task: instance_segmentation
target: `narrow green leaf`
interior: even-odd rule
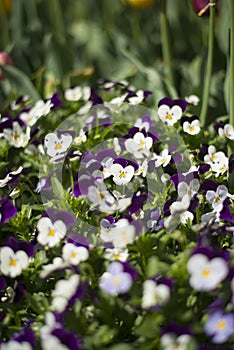
[[[5,67],[1,67],[7,79],[8,79],[19,95],[28,95],[33,98],[36,99],[40,99],[40,95],[39,95],[29,77],[23,72],[17,68],[13,66],[3,66]]]

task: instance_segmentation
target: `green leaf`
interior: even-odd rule
[[[65,192],[63,187],[61,183],[56,177],[52,177],[51,180],[51,181],[53,192],[58,198],[63,199],[65,196]]]
[[[108,349],[111,350],[132,350],[135,348],[131,346],[124,343],[120,343],[116,345],[115,345]]]
[[[149,259],[147,267],[146,272],[148,278],[155,276],[157,273],[162,272],[166,272],[168,269],[168,265],[166,263],[159,261],[158,257],[154,256],[153,256]]]
[[[23,72],[17,68],[13,66],[5,66],[0,68],[3,70],[5,76],[10,82],[13,86],[19,95],[28,95],[35,99],[39,99],[41,98],[37,91],[36,90],[29,77]]]
[[[135,334],[146,338],[156,338],[157,334],[158,333],[159,333],[160,326],[163,320],[163,316],[159,314],[149,314],[151,315],[147,315],[139,327],[136,329]]]

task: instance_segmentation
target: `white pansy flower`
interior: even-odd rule
[[[23,251],[21,250],[17,250],[19,251],[15,252],[9,247],[5,246],[0,249],[0,269],[2,274],[13,278],[20,275],[21,274],[23,270],[27,268],[29,264],[29,258],[27,254]]]
[[[134,155],[134,157],[138,158],[139,159],[146,157],[149,157],[150,153],[150,151],[149,151],[152,146],[153,142],[153,139],[152,138],[147,136],[147,137],[142,133],[141,132],[137,132],[133,137],[126,140],[125,143],[126,150]]]
[[[86,142],[87,138],[83,129],[81,129],[79,134],[80,135],[74,138],[74,143],[75,145],[79,145],[85,142]]]
[[[234,140],[234,129],[232,125],[231,124],[227,124],[223,127],[225,128],[220,128],[218,129],[218,133],[220,137],[225,137],[231,140]]]
[[[184,334],[177,336],[173,333],[167,333],[161,336],[160,343],[161,345],[163,350],[176,350],[174,349],[181,350],[187,350],[192,338],[190,335],[186,334]]]
[[[205,255],[201,254],[195,254],[190,257],[187,264],[187,269],[190,275],[190,284],[192,288],[198,291],[209,291],[215,289],[221,281],[225,279],[228,273],[228,267],[227,262],[223,259],[219,257],[214,258],[210,260]]]
[[[119,220],[118,220],[111,232],[112,238],[112,242],[115,248],[124,248],[129,244],[133,242],[135,237],[135,227],[129,223],[127,219],[121,219]]]
[[[77,86],[73,88],[69,88],[65,90],[65,99],[68,101],[77,101],[81,100],[81,99],[86,101],[89,99],[91,91],[89,87],[83,87]]]
[[[61,343],[61,342],[57,337],[50,334],[49,333],[46,337],[41,340],[42,350],[50,350],[54,349],[59,350],[71,350],[68,347]]]
[[[183,181],[178,184],[178,188],[177,189],[179,197],[182,198],[186,195],[187,195],[191,198],[198,192],[200,185],[199,180],[196,178],[191,181],[190,182],[189,184]]]
[[[183,224],[187,224],[189,219],[192,222],[194,218],[194,216],[192,212],[186,210],[185,212],[184,210],[184,212],[180,214],[180,222]]]
[[[35,114],[31,112],[31,110],[27,112],[22,112],[19,117],[26,125],[31,127],[32,126],[37,122],[38,118]]]
[[[140,119],[137,119],[134,125],[136,127],[140,129],[140,130],[145,129],[146,133],[148,131],[150,127],[149,122],[143,121],[142,118],[138,118]]]
[[[7,343],[3,343],[0,345],[0,349],[3,350],[33,350],[31,344],[25,341],[21,342],[18,342],[14,340],[11,340]]]
[[[13,128],[11,129],[3,129],[3,135],[6,140],[8,140],[9,144],[17,148],[24,147],[26,147],[29,141],[30,137],[30,127],[27,127],[26,129],[26,133],[24,133],[23,128],[22,129],[18,122],[13,122]]]
[[[144,177],[146,177],[148,168],[148,162],[146,158],[141,165],[140,163],[139,166],[139,167],[135,173],[135,175],[140,175]]]
[[[118,185],[124,185],[130,182],[133,176],[135,171],[133,166],[129,165],[125,167],[122,167],[122,165],[116,163],[111,166],[110,171],[113,176],[113,181]]]
[[[160,306],[164,304],[169,300],[170,294],[170,289],[167,285],[163,284],[158,284],[152,280],[148,280],[143,283],[143,292],[142,303],[141,305],[143,309],[148,309],[155,306]]]
[[[222,176],[228,169],[228,157],[226,157],[225,153],[221,151],[216,152],[216,148],[212,145],[208,147],[208,154],[204,156],[204,161],[210,165],[212,170],[215,174],[216,178],[217,177],[221,174]]]
[[[61,239],[65,237],[67,230],[66,226],[62,220],[58,220],[53,223],[51,221],[48,217],[43,217],[38,221],[37,228],[39,233],[37,237],[37,241],[42,245],[44,246],[49,245],[47,246],[52,247],[59,243]]]
[[[55,288],[52,294],[53,296],[51,308],[53,311],[62,312],[63,312],[68,304],[68,303],[71,298],[75,293],[78,287],[80,282],[80,278],[79,275],[72,275],[68,280],[62,279],[57,282],[56,281]]]
[[[36,102],[36,103],[30,111],[30,115],[34,118],[35,118],[39,119],[40,117],[48,115],[51,110],[52,106],[53,108],[53,103],[49,100],[45,102],[42,100],[40,100]]]
[[[192,95],[186,96],[185,99],[186,102],[195,106],[197,106],[199,104],[200,100],[198,96],[193,94]]]
[[[109,224],[107,220],[102,220],[101,225],[101,231],[100,238],[105,242],[112,242],[115,248],[122,249],[126,248],[127,244],[132,243],[135,237],[135,227],[129,223],[130,222],[126,219],[121,219],[116,222],[117,223],[111,224]]]
[[[199,133],[201,129],[200,127],[200,123],[199,120],[194,120],[190,123],[187,121],[186,120],[183,124],[183,128],[184,132],[185,132],[191,135],[195,135]]]
[[[129,255],[128,250],[127,248],[122,249],[118,248],[108,248],[106,249],[105,250],[104,255],[107,260],[113,261],[117,260],[123,262],[127,261]]]
[[[133,105],[136,105],[141,103],[144,99],[144,92],[143,90],[139,90],[135,93],[136,95],[137,96],[133,96],[128,98],[128,102]]]
[[[164,149],[160,154],[161,155],[155,155],[153,159],[155,159],[155,166],[158,167],[162,165],[164,167],[168,165],[171,159],[171,155],[169,153],[168,149]]]
[[[169,106],[165,105],[161,105],[158,109],[158,115],[162,122],[169,126],[173,126],[182,116],[182,111],[181,107],[176,105],[171,108]]]
[[[47,148],[47,154],[51,157],[55,157],[55,156],[64,154],[67,151],[71,144],[73,139],[71,135],[67,133],[68,134],[62,134],[59,138],[56,134],[52,133],[50,133],[46,135],[44,143],[46,148]]]
[[[227,187],[223,185],[219,185],[216,190],[217,191],[208,190],[206,194],[206,198],[207,200],[212,206],[215,212],[219,212],[222,211],[223,207],[223,203],[225,199],[226,199],[228,195],[228,191]]]
[[[70,243],[66,243],[63,247],[62,252],[62,256],[65,262],[66,262],[73,265],[79,265],[80,262],[86,261],[89,257],[89,253],[87,249],[85,247],[81,246],[75,246],[74,244]]]

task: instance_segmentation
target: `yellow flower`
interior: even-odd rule
[[[126,3],[133,8],[138,9],[143,9],[153,4],[156,0],[126,0]]]

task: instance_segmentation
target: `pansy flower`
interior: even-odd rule
[[[223,204],[228,195],[228,191],[227,187],[223,185],[219,185],[216,190],[217,191],[208,190],[206,193],[206,197],[207,201],[211,204],[215,212],[219,212],[222,211],[223,207]]]
[[[109,265],[107,272],[104,273],[101,277],[99,281],[99,287],[106,293],[113,296],[126,293],[131,287],[133,282],[132,278],[130,273],[124,272],[124,266],[119,262],[114,262]]]
[[[30,139],[30,127],[26,127],[26,133],[17,121],[13,122],[12,129],[8,129],[8,128],[3,130],[3,134],[4,138],[8,141],[11,146],[18,148],[23,147],[23,148],[26,147]]]
[[[30,112],[31,112],[31,114],[38,118],[48,115],[51,110],[53,106],[53,102],[52,104],[51,100],[46,101],[46,102],[42,100],[38,100],[32,108]]]
[[[55,284],[55,288],[52,294],[53,296],[52,302],[51,309],[60,313],[64,311],[69,303],[70,300],[76,292],[78,288],[80,282],[80,278],[79,275],[72,275],[69,279],[65,280],[66,279],[61,279]]]
[[[1,223],[5,223],[10,219],[16,215],[17,211],[16,207],[6,198],[8,197],[2,197],[4,198],[0,198],[0,221]]]
[[[125,248],[126,246],[134,241],[136,230],[135,226],[130,224],[128,220],[124,218],[119,220],[115,222],[111,218],[113,217],[108,217],[110,218],[104,219],[101,222],[101,231],[100,238],[105,242],[112,242],[113,246],[116,248]]]
[[[140,159],[145,157],[149,157],[150,153],[149,149],[152,147],[153,141],[152,137],[146,136],[141,132],[137,132],[133,137],[134,138],[128,138],[125,142],[125,146],[127,151],[133,154],[135,158]]]
[[[90,94],[91,92],[90,87],[86,86],[82,87],[80,86],[77,86],[73,87],[66,89],[64,94],[65,98],[67,101],[71,101],[73,102],[81,100],[88,101],[89,97],[90,99]]]
[[[151,279],[144,281],[143,286],[143,290],[142,303],[141,305],[143,309],[149,309],[156,306],[161,306],[163,305],[169,300],[170,296],[170,288],[167,284],[163,283],[158,283],[155,281]]]
[[[161,155],[154,155],[153,159],[155,160],[155,166],[156,168],[160,166],[166,167],[168,165],[171,160],[172,156],[169,154],[169,150],[166,148],[159,154]]]
[[[180,118],[181,120],[182,114],[186,108],[186,102],[183,100],[172,100],[168,98],[163,98],[165,99],[160,100],[158,104],[158,115],[162,122],[169,126],[173,126]]]
[[[187,265],[187,269],[190,275],[190,284],[193,289],[200,291],[210,291],[215,289],[218,285],[221,282],[227,277],[228,273],[228,267],[227,263],[224,259],[220,257],[216,257],[209,259],[205,254],[198,253],[191,256],[188,261]]]
[[[52,247],[58,244],[62,238],[64,238],[67,232],[67,228],[65,224],[62,220],[56,220],[56,221],[52,223],[51,219],[48,217],[44,217],[40,218],[37,225],[38,233],[37,240],[41,245],[46,246]]]
[[[226,342],[228,338],[234,334],[234,314],[232,313],[224,313],[223,310],[217,310],[209,315],[209,317],[206,323],[205,324],[204,328],[207,335],[210,336],[213,343],[220,344]]]
[[[89,252],[88,251],[85,247],[81,246],[76,246],[75,244],[71,243],[66,243],[63,247],[62,252],[62,256],[65,262],[69,263],[69,264],[77,266],[79,263],[87,260],[89,256]]]
[[[22,271],[28,267],[29,263],[29,257],[24,250],[19,250],[15,252],[13,249],[7,246],[4,246],[0,248],[0,269],[2,274],[6,276],[9,276],[13,278],[17,276],[21,275]]]
[[[121,262],[126,262],[128,258],[129,255],[128,250],[127,248],[106,248],[104,252],[104,255],[107,260],[113,261],[117,260]]]
[[[44,142],[44,144],[47,150],[47,154],[51,157],[51,161],[56,159],[58,157],[62,156],[67,151],[70,146],[72,142],[73,138],[71,134],[65,132],[58,136],[54,133],[50,133],[46,135]]]
[[[223,128],[221,126],[218,130],[218,133],[221,138],[225,137],[231,140],[234,140],[234,129],[232,125],[230,124],[225,124]]]
[[[192,95],[186,96],[185,97],[185,101],[188,103],[186,104],[190,104],[196,106],[199,104],[200,100],[198,96],[193,94]]]
[[[190,199],[191,198],[195,195],[196,195],[200,187],[200,183],[198,179],[197,178],[193,179],[188,183],[184,181],[180,182],[177,187],[178,194],[180,198],[182,198],[186,195],[188,195]]]
[[[196,119],[196,120],[191,121],[191,124],[189,121],[185,121],[183,124],[183,129],[185,133],[192,135],[196,135],[200,132],[201,128],[200,129],[200,124],[199,120]]]
[[[192,339],[191,335],[187,334],[182,334],[177,336],[176,334],[172,333],[166,333],[161,336],[160,343],[162,347],[163,350],[172,350],[176,349],[181,350],[187,350],[189,345],[190,344]]]
[[[114,183],[121,186],[125,185],[130,182],[133,176],[134,176],[135,170],[133,166],[127,162],[125,162],[121,164],[116,162],[117,163],[112,164],[111,168],[110,169],[111,175],[113,176],[112,180],[113,178]]]

